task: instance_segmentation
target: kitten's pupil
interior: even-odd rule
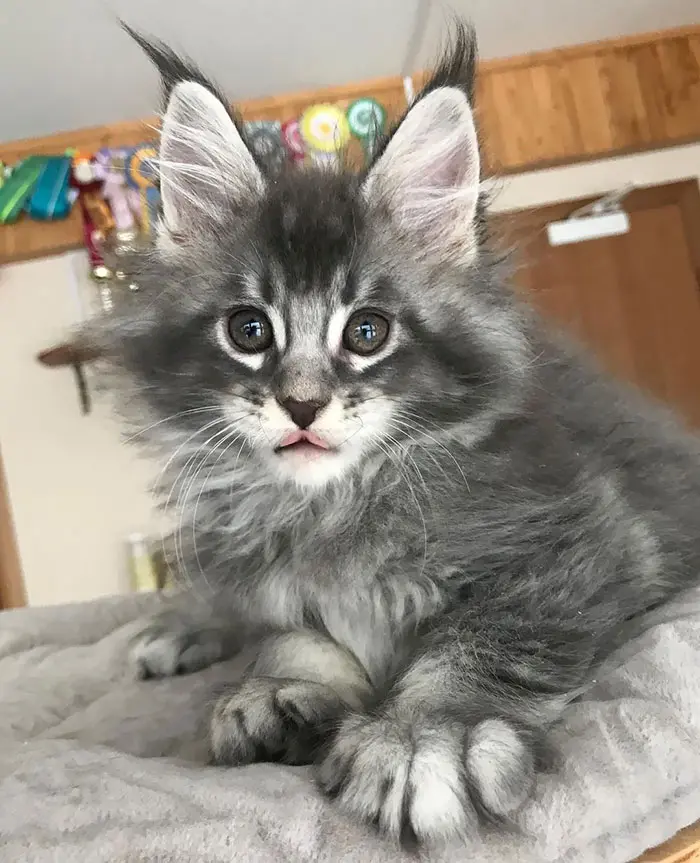
[[[262,323],[256,320],[252,320],[245,323],[242,328],[245,335],[248,339],[261,338],[264,330]]]
[[[377,327],[370,321],[366,321],[357,327],[358,336],[368,342],[371,341],[377,337]]]
[[[253,309],[243,309],[232,314],[229,319],[228,327],[230,338],[236,347],[245,352],[251,353],[265,351],[272,345],[272,327],[266,316],[260,311]]]

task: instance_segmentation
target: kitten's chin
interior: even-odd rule
[[[315,447],[302,445],[271,453],[272,468],[277,476],[284,481],[292,481],[301,486],[312,488],[321,488],[342,478],[351,468],[353,461],[348,455],[339,450],[322,450]]]

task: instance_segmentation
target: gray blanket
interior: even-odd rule
[[[155,861],[249,863],[329,861],[396,863],[414,860],[343,817],[316,793],[307,770],[269,765],[224,770],[205,765],[204,729],[208,706],[219,687],[239,675],[244,657],[195,675],[157,682],[131,680],[124,662],[126,644],[157,597],[141,596],[52,609],[25,610],[0,614],[0,859],[3,863]],[[470,845],[426,852],[422,859],[447,863],[466,860],[487,863],[544,863],[548,861],[623,863],[700,817],[700,623],[685,620],[664,624],[648,633],[633,656],[601,678],[587,700],[571,706],[563,724],[553,732],[563,757],[558,773],[541,777],[533,800],[520,812],[518,832],[475,837]]]

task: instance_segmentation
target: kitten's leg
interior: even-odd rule
[[[215,707],[211,723],[211,747],[215,763],[238,765],[259,761],[282,761],[295,764],[311,763],[320,742],[327,736],[330,726],[348,712],[361,710],[371,693],[371,687],[363,669],[351,654],[323,635],[310,631],[297,631],[268,637],[263,643],[259,655],[244,681],[221,697]]]
[[[516,810],[529,794],[540,759],[545,729],[558,717],[575,690],[568,669],[545,668],[553,658],[544,645],[522,642],[512,649],[499,629],[481,639],[479,629],[460,633],[455,622],[446,620],[437,632],[432,632],[371,714],[356,713],[345,718],[319,765],[320,785],[342,808],[360,819],[374,824],[393,837],[431,842],[469,834],[482,818],[501,820]],[[501,645],[490,639],[501,635]]]
[[[260,633],[252,631],[250,624],[241,620],[234,610],[235,606],[231,599],[224,596],[206,602],[188,593],[172,598],[168,607],[153,617],[131,642],[129,657],[130,663],[136,675],[142,678],[163,677],[192,672],[231,657],[241,650],[244,644]]]

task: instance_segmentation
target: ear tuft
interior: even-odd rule
[[[194,82],[199,84],[209,91],[229,110],[225,96],[218,88],[199,68],[192,60],[177,53],[162,41],[153,38],[149,38],[135,30],[123,21],[120,21],[121,27],[139,46],[156,68],[160,75],[162,90],[162,111],[166,110],[173,90],[178,83],[185,82]],[[237,120],[234,113],[230,111],[233,121]]]
[[[123,29],[138,43],[160,72],[165,106],[159,152],[160,179],[163,219],[159,232],[160,245],[171,247],[218,227],[223,219],[239,211],[265,188],[263,176],[244,138],[242,125],[217,88],[190,60],[181,57],[161,41],[147,39],[122,22]]]
[[[478,56],[478,49],[475,29],[461,21],[456,20],[452,28],[452,34],[432,74],[422,90],[421,95],[425,95],[434,90],[445,87],[449,87],[461,90],[465,95],[470,104],[474,104],[476,71]]]

